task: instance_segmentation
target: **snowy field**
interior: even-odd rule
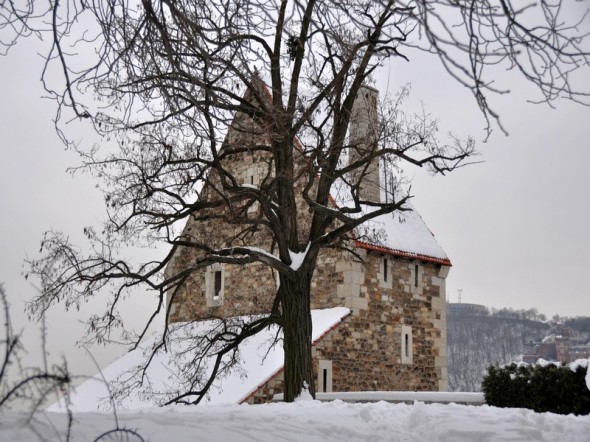
[[[262,405],[215,405],[188,407],[153,408],[129,412],[120,412],[118,416],[119,427],[136,430],[145,441],[177,442],[182,441],[303,441],[307,442],[388,441],[568,441],[590,442],[590,416],[564,416],[547,413],[538,414],[525,409],[502,409],[485,406],[446,405],[417,403],[410,405],[384,403],[351,404],[338,401],[331,402],[303,401],[292,404],[281,403]],[[13,412],[0,415],[0,441],[64,441],[66,432],[66,415],[59,413],[40,413],[31,418],[25,414]],[[102,433],[117,427],[113,413],[75,413],[71,441],[93,441]],[[118,438],[111,437],[99,440],[142,441],[129,435]]]

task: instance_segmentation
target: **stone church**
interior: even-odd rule
[[[413,210],[399,216],[385,215],[372,221],[372,227],[380,231],[379,241],[364,240],[362,236],[352,239],[355,255],[343,250],[327,249],[320,253],[312,284],[312,309],[347,308],[347,313],[313,343],[313,357],[317,392],[359,391],[446,391],[447,385],[445,282],[451,263],[417,212]],[[171,322],[189,321],[263,313],[270,311],[277,284],[277,275],[268,267],[256,263],[243,266],[223,264],[214,264],[189,277],[169,302]],[[202,217],[189,219],[182,235],[219,247],[237,243],[241,238],[233,224],[224,222],[223,217]],[[353,109],[349,139],[363,143],[376,119],[378,91],[364,86],[359,93]],[[227,167],[246,185],[258,186],[268,177],[269,169],[264,152],[253,149],[233,155]],[[248,116],[237,113],[225,139],[226,145],[258,146],[268,142],[268,135]],[[282,370],[278,370],[249,393],[241,402],[264,402],[282,391]],[[179,247],[166,269],[167,277],[180,272],[198,258],[194,250]],[[368,198],[380,199],[379,165],[373,165],[361,188]],[[271,245],[265,231],[255,231],[248,235],[248,243],[269,251]],[[198,196],[203,202],[218,192],[214,177],[210,177]],[[244,209],[252,218],[256,216],[257,206],[253,204]],[[298,161],[305,162],[303,154],[298,150]]]

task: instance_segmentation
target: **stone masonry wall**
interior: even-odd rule
[[[401,259],[369,252],[360,268],[363,283],[358,287],[360,299],[366,299],[366,308],[357,308],[312,347],[316,389],[320,390],[323,384],[319,367],[320,361],[329,361],[331,365],[331,391],[386,391],[390,390],[415,391],[447,391],[446,358],[446,327],[444,281],[448,272],[448,267],[414,260]],[[318,267],[313,284],[314,308],[326,308],[347,303],[334,288],[343,282],[343,272],[335,272],[336,266],[347,267],[341,252],[327,254],[318,260]],[[248,399],[248,403],[261,403],[271,401],[274,394],[283,392],[283,372],[281,371]],[[402,363],[402,326],[412,328],[412,363]],[[384,281],[383,259],[388,259],[389,270],[388,281]]]
[[[351,309],[352,315],[313,348],[316,370],[319,359],[333,361],[333,391],[411,390],[426,391],[446,390],[446,321],[444,285],[447,267],[359,250],[363,263],[340,250],[328,249],[320,253],[312,284],[312,308],[325,308],[345,306]],[[195,272],[186,282],[175,299],[172,320],[181,321],[259,313],[270,311],[277,283],[272,270],[260,264],[252,264],[244,266],[224,265],[224,298],[220,306],[207,307],[205,288],[205,270]],[[214,220],[198,222],[198,234],[220,245],[229,234]],[[412,364],[401,363],[402,340],[402,326],[412,327]],[[195,258],[194,251],[184,249],[175,260],[175,265],[180,269],[189,267]],[[281,391],[280,382],[274,382],[264,390],[272,390],[272,394]],[[384,281],[384,259],[388,260],[388,280]],[[261,393],[259,400],[271,393]]]
[[[446,389],[446,356],[444,318],[444,294],[440,294],[438,285],[440,266],[416,261],[387,258],[390,265],[389,281],[383,281],[382,265],[384,256],[368,252],[364,267],[364,283],[360,287],[359,298],[366,300],[366,308],[358,308],[337,328],[322,339],[314,348],[314,359],[332,361],[333,391],[413,390],[418,391],[436,391]],[[412,331],[411,345],[412,363],[402,363],[402,326],[410,326]],[[416,266],[418,266],[418,285],[414,287]]]
[[[225,264],[211,267],[210,271],[223,270],[223,298],[212,302],[207,300],[207,269],[195,270],[186,280],[174,295],[168,293],[168,303],[172,302],[170,318],[172,322],[194,320],[217,317],[255,314],[270,311],[277,286],[277,274],[271,269],[259,263],[242,266]],[[194,217],[189,219],[184,229],[182,236],[196,244],[203,243],[212,248],[235,246],[254,246],[271,252],[271,233],[261,222],[255,227],[242,221],[249,220],[255,221],[261,219],[259,204],[237,194],[232,194],[232,199],[217,207],[199,210]],[[231,125],[224,143],[225,152],[233,152],[224,158],[225,167],[240,185],[244,184],[260,188],[267,186],[275,178],[272,157],[265,147],[270,143],[266,131],[244,114],[238,113]],[[167,279],[190,268],[206,254],[198,248],[180,247],[165,271]],[[299,150],[295,150],[295,175],[300,177],[296,182],[296,205],[301,208],[306,207],[302,194],[308,175],[304,170],[307,161]],[[225,190],[217,173],[213,170],[199,197],[204,202],[219,201]],[[297,220],[300,243],[304,244],[307,240],[311,219],[310,211],[301,209]],[[327,262],[335,262],[334,253],[327,252],[323,259]],[[323,293],[329,290],[330,284],[322,283]],[[313,195],[315,182],[309,191]],[[327,292],[322,298],[328,299]]]
[[[276,374],[244,401],[245,403],[254,404],[259,404],[271,402],[275,394],[279,394],[284,392],[284,371],[282,370]]]
[[[172,302],[170,320],[173,322],[195,320],[206,318],[255,314],[269,311],[276,291],[276,277],[272,269],[259,263],[243,265],[220,264],[193,271],[179,288],[174,296],[168,294],[169,302]],[[259,217],[256,203],[252,204],[247,198],[233,200],[230,206],[200,210],[198,214],[199,218],[190,218],[182,234],[184,238],[196,244],[205,243],[208,247],[215,248],[234,246],[254,246],[269,250],[271,246],[271,233],[262,225],[258,225],[256,229],[242,223],[239,219],[250,218],[255,219]],[[252,181],[257,184],[262,180],[267,172],[268,165],[262,153],[244,153],[232,156],[232,161],[235,161],[234,176],[244,183]],[[180,247],[166,270],[167,277],[186,271],[207,255],[198,247]],[[206,274],[215,270],[221,270],[223,274],[223,295],[218,302],[207,301],[207,287]],[[201,195],[202,200],[214,200],[216,191],[206,188]],[[209,178],[211,185],[215,187],[215,178]]]
[[[360,158],[370,154],[377,148],[378,134],[378,118],[377,113],[378,91],[368,86],[362,86],[359,90],[356,97],[351,114],[349,144],[350,142],[349,159],[349,163],[352,163]],[[374,159],[365,169],[361,167],[354,170],[351,174],[351,183],[359,185],[359,195],[361,199],[378,202],[380,199],[379,163]]]
[[[326,249],[319,254],[312,284],[312,308],[349,307],[352,314],[313,347],[316,380],[319,373],[319,361],[331,361],[332,391],[416,390],[421,391],[446,390],[447,380],[445,285],[448,267],[422,261],[395,257],[357,248],[361,261],[340,249]],[[192,272],[178,289],[172,301],[170,321],[186,321],[269,312],[277,287],[277,275],[265,265],[255,263],[243,266],[219,264]],[[199,218],[190,218],[182,235],[196,243],[205,242],[212,247],[225,247],[233,245],[254,246],[270,250],[270,233],[262,225],[245,235],[243,224],[232,221],[245,217],[258,218],[260,209],[245,198],[234,198],[228,205],[198,211]],[[240,183],[259,187],[272,178],[272,165],[267,152],[257,150],[256,145],[267,143],[263,130],[252,136],[257,129],[250,119],[237,115],[226,140],[227,147],[251,145],[252,149],[232,154],[228,159],[233,174]],[[167,277],[186,271],[205,255],[198,248],[180,247],[166,270]],[[254,402],[267,400],[282,389],[282,373],[276,376],[250,399]],[[212,201],[221,189],[219,178],[212,174],[200,197],[205,201]],[[210,299],[211,271],[222,271],[223,291],[219,299]],[[306,233],[310,217],[302,210],[300,231]],[[303,181],[296,183],[299,191],[303,185]],[[298,206],[305,207],[300,196]],[[383,268],[387,259],[387,277]],[[404,354],[406,342],[409,350]]]

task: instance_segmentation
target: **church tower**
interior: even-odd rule
[[[368,86],[361,86],[353,105],[350,123],[349,138],[350,149],[349,152],[349,165],[366,155],[369,155],[377,149],[378,135],[378,124],[377,113],[378,91]],[[353,171],[350,177],[353,187],[359,183],[359,195],[360,199],[374,202],[380,202],[379,159],[375,159],[367,165],[361,166]]]

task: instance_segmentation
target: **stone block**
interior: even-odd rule
[[[445,298],[439,297],[433,297],[432,300],[432,309],[436,311],[441,311],[446,310],[446,302]]]
[[[337,287],[337,293],[338,297],[345,298],[354,298],[359,297],[360,291],[360,286],[355,284],[339,284]]]
[[[347,271],[343,272],[344,283],[347,284],[359,284],[357,285],[363,284],[364,280],[364,275],[362,271],[352,270]]]
[[[451,267],[449,266],[441,266],[438,273],[438,277],[445,279],[447,278]]]
[[[446,357],[440,356],[436,356],[434,361],[435,367],[444,368],[442,367],[446,368],[448,365],[448,358]]]

